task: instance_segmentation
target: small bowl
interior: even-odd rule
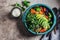
[[[26,9],[22,17],[22,21],[24,24],[26,29],[33,34],[37,35],[41,35],[46,34],[50,32],[54,29],[56,22],[56,18],[55,14],[51,8],[43,4],[35,4],[31,6]],[[47,8],[52,12],[53,18],[53,24],[49,30],[45,32],[42,33],[38,33],[34,32],[28,28],[27,24],[26,23],[26,16],[31,8],[32,8],[36,6],[42,6]]]
[[[22,12],[21,8],[17,7],[14,7],[11,11],[10,16],[11,14],[12,18],[20,18],[20,17],[22,13]],[[13,15],[12,16],[12,12],[16,9],[18,9],[20,11],[20,15],[16,17]],[[18,14],[18,13],[17,12],[17,14]]]

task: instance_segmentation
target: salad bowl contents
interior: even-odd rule
[[[22,20],[25,26],[28,30],[29,31],[34,34],[46,34],[52,30],[53,30],[54,27],[56,23],[56,18],[54,13],[48,6],[41,4],[36,4],[34,5],[33,5],[27,9],[24,13],[22,17]]]

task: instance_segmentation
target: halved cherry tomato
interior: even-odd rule
[[[41,29],[40,32],[45,32],[47,30],[45,29]]]
[[[46,10],[46,8],[44,8],[44,13]]]
[[[42,9],[43,9],[43,7],[39,7]]]
[[[42,7],[40,7],[42,12],[44,12],[44,8]]]
[[[48,16],[44,16],[47,18],[48,20]]]

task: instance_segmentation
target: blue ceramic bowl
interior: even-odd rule
[[[56,18],[55,14],[51,8],[43,4],[36,4],[34,5],[33,5],[27,8],[24,13],[22,17],[22,21],[24,24],[26,29],[33,34],[38,35],[46,34],[52,31],[56,23]],[[26,18],[27,14],[31,8],[35,7],[36,6],[41,6],[45,7],[51,11],[53,16],[53,24],[49,30],[45,32],[41,33],[37,33],[32,31],[33,30],[28,29],[28,27],[26,23]]]

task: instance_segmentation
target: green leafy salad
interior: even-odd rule
[[[29,29],[35,32],[39,32],[37,33],[41,32],[45,32],[50,29],[53,23],[52,19],[53,17],[52,18],[52,13],[45,7],[40,6],[39,8],[39,6],[37,7],[31,8],[28,13],[26,17],[26,22]]]

